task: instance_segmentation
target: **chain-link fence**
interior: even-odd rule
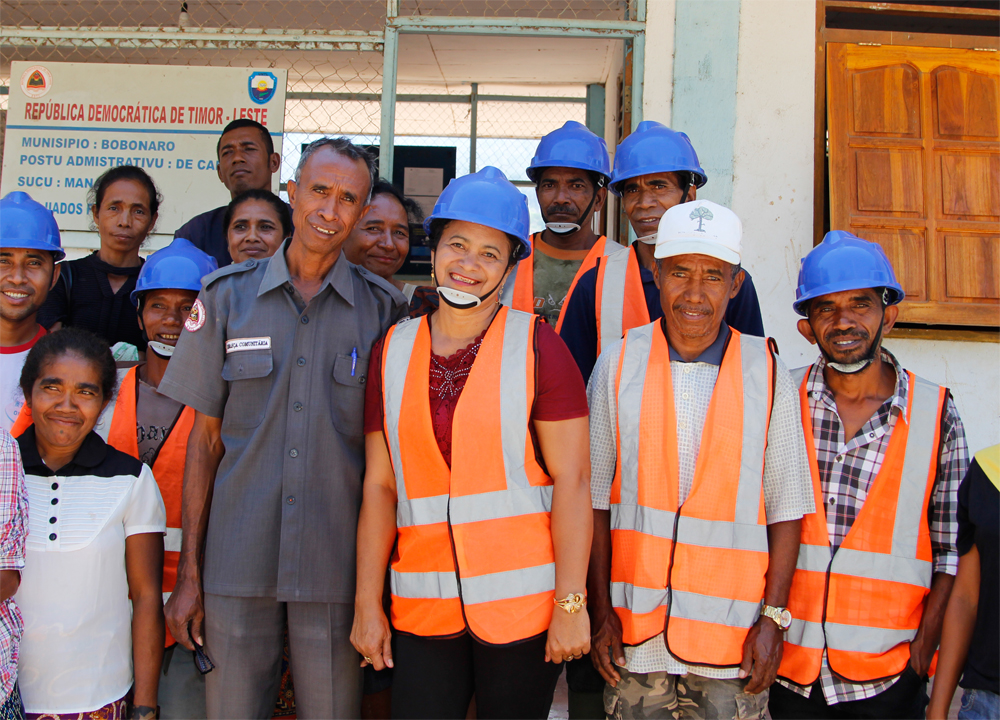
[[[279,68],[288,70],[281,186],[292,176],[302,143],[323,135],[345,135],[365,144],[379,145],[382,116],[383,40],[386,27],[386,3],[373,0],[41,0],[0,0],[0,109],[6,109],[11,61],[145,64]],[[438,35],[429,27],[426,34],[400,34],[394,144],[455,147],[457,175],[491,164],[502,168],[512,181],[528,184],[524,172],[539,138],[569,120],[588,121],[588,85],[596,82],[616,86],[614,58],[623,55],[621,39],[581,40],[554,38],[539,42],[513,33],[474,36]],[[596,23],[634,19],[636,0],[399,0],[398,17],[407,18],[535,19],[541,22]]]

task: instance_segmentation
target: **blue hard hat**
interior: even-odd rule
[[[529,235],[529,215],[526,198],[506,177],[497,167],[487,166],[479,171],[452,180],[437,199],[432,214],[424,220],[423,228],[429,236],[431,225],[437,219],[460,220],[478,224],[493,228],[518,238],[523,248],[519,261],[531,256],[531,246]]]
[[[0,202],[0,247],[44,250],[52,253],[54,260],[58,262],[66,256],[62,248],[59,228],[53,213],[43,205],[34,200],[25,192],[15,191],[7,194]]]
[[[609,187],[614,194],[621,196],[620,183],[625,180],[645,175],[666,172],[691,172],[694,185],[699,188],[707,184],[707,177],[699,162],[695,149],[686,134],[675,131],[656,121],[642,121],[637,128],[618,145],[614,161],[614,167]]]
[[[818,297],[847,290],[870,288],[882,288],[886,290],[885,303],[890,306],[901,302],[906,295],[897,281],[892,265],[880,245],[863,240],[846,231],[830,231],[824,238],[801,262],[793,308],[799,315],[808,316],[808,302]]]
[[[175,289],[200,291],[202,278],[218,269],[218,264],[215,258],[197,248],[186,238],[176,238],[166,247],[152,254],[145,262],[138,276],[135,287],[130,296],[133,304],[138,304],[139,295],[154,289]]]
[[[525,173],[532,182],[538,183],[536,170],[549,167],[561,167],[582,169],[601,175],[602,180],[599,186],[605,186],[611,178],[610,161],[605,140],[577,121],[567,121],[562,127],[542,137],[529,166]]]

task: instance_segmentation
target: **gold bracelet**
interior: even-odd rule
[[[553,599],[554,604],[564,610],[568,613],[573,614],[580,612],[586,605],[586,595],[581,593],[572,593],[562,600]]]

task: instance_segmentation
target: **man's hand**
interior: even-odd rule
[[[913,641],[910,642],[910,657],[909,664],[921,679],[928,677],[930,668],[936,648],[936,646],[926,641],[926,635],[919,630]]]
[[[193,639],[200,645],[204,645],[203,631],[204,615],[203,595],[201,586],[199,581],[195,579],[186,579],[179,573],[175,587],[165,605],[164,610],[166,622],[172,636],[183,646],[189,650],[194,651]]]
[[[782,657],[784,636],[777,624],[769,618],[762,616],[750,630],[743,644],[743,659],[740,667],[739,678],[751,678],[745,688],[745,693],[756,694],[768,688],[774,682]]]
[[[621,678],[614,665],[625,667],[625,657],[622,641],[622,629],[619,617],[611,607],[592,607],[592,632],[590,657],[594,666],[609,685],[616,687]]]
[[[361,668],[371,664],[376,671],[393,666],[390,626],[381,602],[374,601],[369,603],[357,602],[350,640],[352,644],[362,657]]]

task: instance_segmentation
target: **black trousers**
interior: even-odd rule
[[[547,718],[562,665],[544,662],[546,634],[513,645],[495,646],[480,643],[467,634],[451,639],[434,639],[398,634],[395,639],[392,713],[394,718],[465,718],[471,698],[475,693],[478,718]]]
[[[924,719],[928,698],[926,693],[927,681],[921,678],[908,665],[897,681],[890,688],[871,698],[828,705],[818,682],[812,686],[810,697],[805,698],[775,682],[770,689],[769,709],[773,720],[868,720]]]

